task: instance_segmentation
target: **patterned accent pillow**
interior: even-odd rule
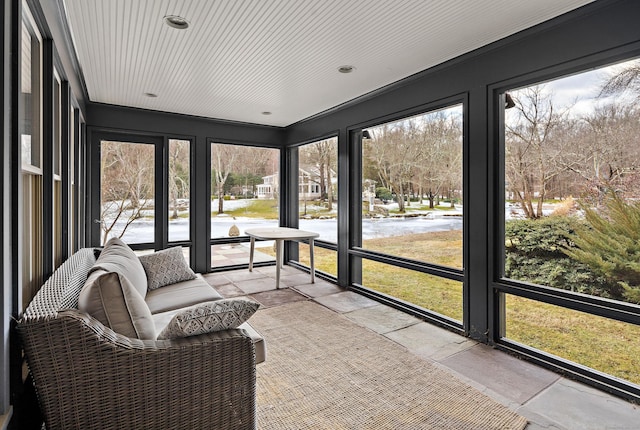
[[[232,298],[203,303],[185,309],[176,314],[165,328],[158,334],[158,339],[172,339],[219,331],[236,328],[246,321],[256,312],[260,305],[256,302],[252,300],[241,298]]]
[[[143,266],[147,276],[148,289],[151,290],[179,282],[197,278],[195,274],[188,265],[184,257],[183,252],[181,247],[172,247],[150,254],[140,256],[139,259]]]

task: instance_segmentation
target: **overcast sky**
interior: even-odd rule
[[[544,83],[546,89],[553,92],[553,107],[562,109],[575,103],[574,107],[571,110],[572,116],[577,116],[590,113],[597,103],[604,103],[611,99],[598,99],[598,95],[603,85],[611,76],[631,63],[640,63],[639,59],[626,62],[562,78]]]

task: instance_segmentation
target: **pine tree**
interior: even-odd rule
[[[578,248],[567,248],[563,251],[571,257],[589,266],[594,271],[618,283],[624,290],[623,295],[627,301],[640,304],[640,202],[627,203],[618,195],[610,190],[603,212],[591,207],[582,207],[585,214],[586,226],[577,226],[574,233],[568,236]]]

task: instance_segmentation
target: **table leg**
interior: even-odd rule
[[[283,248],[284,240],[281,239],[277,239],[276,242],[276,289],[279,289],[280,273],[281,268],[283,263]]]
[[[312,283],[316,282],[315,281],[314,259],[314,239],[310,237],[309,242],[310,262],[311,282]]]
[[[254,253],[255,243],[255,239],[256,238],[252,237],[250,239],[250,248],[249,267],[249,271],[251,272],[253,268]]]

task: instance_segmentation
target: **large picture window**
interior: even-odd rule
[[[638,384],[628,371],[629,366],[637,368],[640,348],[636,339],[638,326],[615,321],[624,315],[615,311],[624,305],[627,312],[640,313],[640,269],[637,264],[640,253],[640,146],[637,139],[640,134],[640,60],[626,62],[559,79],[509,90],[505,93],[504,132],[504,220],[503,277],[523,288],[563,297],[571,296],[571,302],[600,303],[602,308],[609,308],[612,320],[513,296],[505,300],[506,318],[503,329],[506,338]]]
[[[232,241],[239,236],[243,236],[246,228],[279,226],[280,179],[279,166],[280,151],[276,149],[217,143],[211,143],[211,239],[228,239],[233,243],[212,244],[211,263],[213,268],[249,263],[249,243],[237,243]],[[257,242],[254,262],[275,261],[272,242]]]
[[[100,143],[101,163],[101,204],[100,208],[101,244],[105,244],[111,237],[118,237],[131,244],[148,243],[155,243],[155,172],[154,168],[155,158],[155,148],[154,144],[112,141],[105,140]]]
[[[299,227],[304,230],[316,232],[319,236],[316,241],[328,242],[337,245],[338,188],[337,163],[337,138],[333,137],[299,146],[298,185],[299,217]],[[314,265],[316,269],[337,277],[337,256],[335,251],[318,246],[314,246]],[[298,246],[299,262],[307,266],[310,265],[309,246]]]
[[[463,264],[463,106],[459,104],[437,110],[368,128],[363,131],[362,148],[362,249],[402,259],[462,271]],[[363,262],[363,279],[365,286],[459,321],[462,315],[462,283],[442,279],[409,270],[401,270],[401,276],[384,264],[368,264]],[[435,295],[451,298],[437,304],[432,300]]]

